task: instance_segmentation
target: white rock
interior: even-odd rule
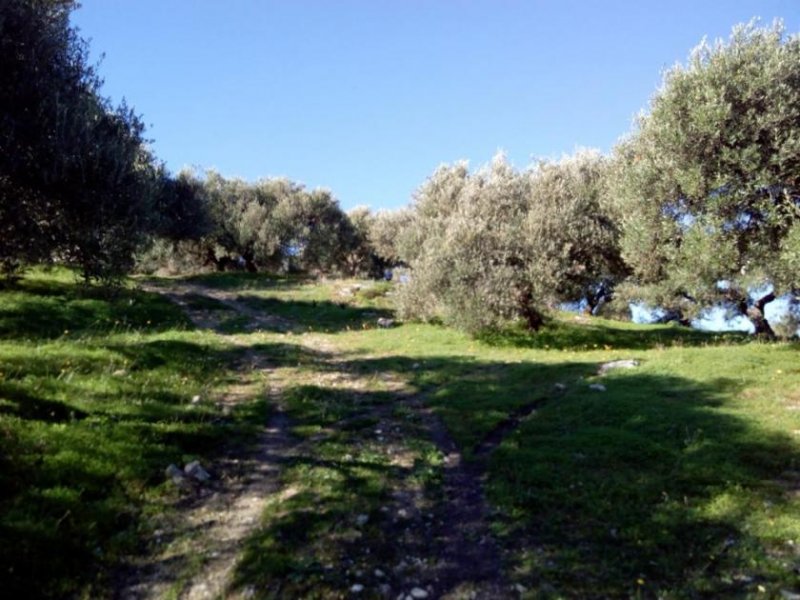
[[[377,320],[377,323],[378,327],[383,328],[390,328],[394,326],[396,322],[392,319],[382,317]]]
[[[429,597],[429,595],[427,591],[419,587],[414,587],[410,593],[411,597],[417,600],[421,600]]]
[[[192,404],[196,404],[200,402],[201,401],[201,397],[200,395],[196,395],[192,397],[191,402]]]
[[[604,392],[606,391],[606,387],[602,384],[596,383],[589,385],[589,389],[595,391]]]
[[[375,577],[380,578],[381,578],[385,577],[385,573],[380,569],[375,569],[374,572]]]
[[[193,461],[184,466],[184,473],[198,481],[203,482],[207,481],[212,477],[202,466],[198,461]]]
[[[166,476],[171,477],[184,477],[183,472],[174,464],[170,464],[165,470]]]
[[[611,370],[616,369],[629,369],[634,368],[639,366],[639,361],[634,359],[625,359],[621,360],[617,360],[608,362],[601,365],[598,370],[598,374],[602,375]]]
[[[121,377],[127,375],[127,371],[124,369],[117,369],[111,374],[116,377]]]
[[[355,583],[349,590],[353,593],[360,593],[364,590],[364,586],[359,583]]]
[[[188,481],[184,472],[180,470],[180,468],[173,464],[170,464],[165,470],[165,475],[171,479],[172,483],[178,487],[185,488],[190,486],[190,482]]]

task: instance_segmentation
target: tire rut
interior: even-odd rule
[[[241,547],[259,525],[261,515],[269,499],[286,492],[280,479],[281,467],[295,455],[299,441],[290,434],[291,422],[281,408],[279,391],[270,389],[266,392],[271,400],[271,415],[266,425],[249,447],[234,448],[208,468],[215,477],[210,484],[195,490],[195,495],[180,502],[178,520],[157,531],[149,546],[156,548],[152,554],[138,559],[119,576],[121,582],[115,596],[121,600],[147,600],[173,595],[185,600],[202,600],[221,597],[232,598],[237,595],[228,589]],[[223,336],[220,320],[208,311],[192,309],[187,299],[191,295],[201,295],[217,300],[261,327],[290,326],[286,320],[256,314],[242,303],[203,287],[190,285],[175,285],[168,288],[143,286],[146,291],[162,294],[180,306],[197,328],[212,330]],[[240,379],[221,400],[223,411],[263,393],[262,382],[252,378],[268,368],[269,358],[248,348],[239,360]],[[244,343],[232,336],[225,336],[237,346],[245,347]]]
[[[484,491],[484,474],[479,463],[466,461],[440,418],[425,404],[423,399],[416,397],[408,403],[420,418],[431,439],[442,454],[444,463],[441,488],[438,501],[433,510],[436,525],[433,532],[438,559],[432,573],[443,598],[500,599],[514,597],[504,580],[501,550],[489,527],[489,508]]]
[[[407,452],[409,430],[406,423],[393,414],[393,406],[404,405],[416,416],[416,434],[434,443],[443,458],[439,485],[432,489],[409,487],[400,476],[391,485],[389,504],[381,509],[380,525],[392,547],[389,553],[400,560],[392,566],[378,598],[409,598],[412,588],[425,589],[428,598],[473,599],[499,599],[520,597],[504,577],[501,548],[490,530],[489,508],[484,491],[483,460],[466,461],[442,421],[425,402],[425,395],[410,393],[399,381],[392,403],[367,407],[356,416],[374,418],[378,424],[375,429],[382,432],[389,461]],[[188,511],[199,513],[186,520],[203,530],[204,545],[211,547],[201,573],[184,585],[178,597],[195,600],[222,597],[237,597],[227,588],[243,541],[257,528],[259,515],[265,507],[265,498],[281,493],[280,465],[290,458],[314,460],[313,445],[292,439],[289,433],[290,421],[278,410],[258,440],[254,454],[238,466],[245,472],[249,471],[254,480],[236,492],[232,490],[213,501],[223,509],[213,509],[209,500]],[[212,298],[249,321],[248,330],[262,328],[274,331],[291,331],[292,324],[283,319],[259,313],[229,293],[194,285],[148,289],[163,294],[182,306],[197,326],[221,332],[212,311],[192,311],[189,300],[191,294]],[[359,376],[348,369],[346,361],[324,340],[309,338],[304,343],[314,346],[321,372],[347,386],[359,384]],[[485,458],[519,421],[535,411],[535,407],[525,407],[529,412],[516,414],[490,434],[476,449],[477,458]],[[268,357],[249,351],[244,355],[251,371],[268,365]],[[379,555],[378,548],[353,548],[353,559]],[[226,524],[225,513],[249,510],[251,515]],[[136,600],[160,596],[151,594],[119,596]],[[166,589],[145,583],[143,587],[151,592]],[[273,403],[279,403],[279,391],[273,395]],[[244,345],[234,336],[228,336],[235,344]],[[398,473],[408,472],[408,467],[398,468]],[[254,593],[245,589],[234,594]]]

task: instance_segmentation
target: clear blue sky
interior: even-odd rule
[[[251,179],[283,175],[312,187],[329,187],[346,209],[363,203],[378,209],[407,205],[414,189],[441,163],[467,159],[476,167],[502,148],[519,168],[538,157],[556,157],[582,146],[609,151],[656,89],[664,69],[685,58],[702,37],[727,37],[733,25],[759,15],[764,25],[781,16],[791,34],[800,30],[799,0],[542,1],[292,0],[84,0],[72,20],[90,41],[93,61],[106,54],[99,70],[106,81],[103,92],[117,102],[124,97],[143,116],[156,153],[174,172],[185,166],[213,167],[225,175]]]

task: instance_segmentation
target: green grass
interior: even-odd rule
[[[232,316],[225,326],[240,342],[235,349],[213,334],[193,331],[174,307],[158,297],[127,290],[111,298],[80,289],[67,273],[34,273],[15,288],[0,291],[0,559],[0,589],[44,595],[104,595],[107,574],[119,558],[137,549],[138,534],[175,493],[162,482],[165,464],[218,452],[224,439],[250,425],[254,409],[224,420],[211,402],[190,410],[187,400],[196,394],[209,398],[234,379],[230,367],[247,348],[268,358],[272,374],[281,379],[288,410],[307,451],[282,472],[289,494],[274,498],[264,514],[262,527],[248,542],[236,577],[239,586],[254,585],[264,597],[338,597],[353,581],[354,574],[378,563],[387,570],[401,557],[379,525],[378,511],[395,485],[419,485],[435,491],[440,475],[439,456],[405,405],[409,393],[421,395],[439,414],[468,459],[480,460],[474,451],[495,428],[524,407],[536,406],[482,462],[493,515],[491,524],[503,547],[507,580],[524,584],[530,597],[779,597],[782,590],[798,590],[800,525],[800,372],[797,343],[765,344],[740,335],[712,335],[669,326],[643,326],[558,314],[539,335],[512,328],[477,340],[440,326],[409,323],[388,329],[375,328],[376,318],[390,314],[391,283],[364,287],[353,295],[341,292],[355,282],[322,282],[227,273],[204,276],[193,281],[235,292],[251,307],[292,320],[291,331],[247,333],[247,319]],[[397,469],[376,446],[370,408],[384,406],[395,417],[415,458],[412,467]],[[639,359],[641,366],[597,377],[598,364],[623,357]],[[358,513],[371,517],[364,528],[353,524]],[[386,384],[387,377],[405,383],[401,392]],[[201,295],[196,308],[215,310]],[[603,383],[606,392],[591,391],[591,383]],[[347,377],[357,377],[360,385],[347,387]],[[362,553],[369,546],[377,558]]]
[[[263,527],[249,541],[237,569],[237,584],[255,586],[265,598],[304,597],[327,598],[338,597],[355,582],[371,576],[376,563],[385,567],[402,559],[393,534],[380,526],[381,508],[391,503],[390,490],[401,481],[411,485],[426,485],[432,477],[430,466],[439,458],[430,442],[420,442],[414,449],[415,463],[406,469],[392,464],[373,434],[375,420],[357,417],[366,406],[383,404],[394,400],[391,394],[367,391],[355,395],[351,390],[336,390],[305,384],[290,389],[286,396],[296,435],[306,438],[306,452],[297,457],[283,472],[282,479],[291,495],[270,503],[263,517]],[[363,525],[357,521],[362,514],[369,520]],[[302,372],[295,372],[295,379],[303,378]],[[414,437],[414,430],[408,427],[407,434]]]
[[[77,285],[71,272],[59,271],[34,271],[13,288],[0,291],[0,543],[0,588],[7,597],[105,596],[113,568],[128,554],[138,552],[151,515],[165,510],[177,492],[164,482],[163,469],[169,464],[213,456],[231,436],[247,434],[245,413],[224,418],[211,400],[230,378],[229,364],[241,351],[226,346],[214,335],[192,331],[185,317],[171,303],[158,296],[127,289],[109,295]],[[194,395],[210,400],[192,405]]]
[[[435,325],[409,324],[386,330],[325,325],[327,307],[321,306],[317,328],[349,358],[339,368],[367,376],[391,373],[406,380],[437,410],[468,457],[487,434],[520,408],[535,404],[539,410],[510,433],[487,460],[487,492],[496,512],[493,528],[506,546],[509,576],[524,583],[532,597],[642,596],[679,597],[776,594],[797,588],[800,565],[795,549],[800,545],[800,500],[796,493],[800,463],[800,379],[797,344],[765,344],[737,334],[715,335],[669,326],[640,326],[597,319],[579,322],[571,315],[558,315],[540,334],[532,335],[513,329],[477,340]],[[314,314],[307,298],[313,293],[320,304],[332,290],[317,286],[300,292],[269,290],[270,307]],[[599,363],[622,358],[640,359],[641,367],[597,377]],[[372,308],[359,296],[348,301],[350,315]],[[592,391],[588,385],[602,381],[608,391]]]

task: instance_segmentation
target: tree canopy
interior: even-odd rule
[[[796,292],[800,283],[798,265],[800,233],[800,37],[786,37],[781,23],[762,29],[752,24],[736,27],[729,41],[697,46],[686,66],[678,65],[665,74],[663,85],[651,102],[650,111],[639,118],[635,132],[616,148],[610,196],[622,229],[622,253],[634,273],[627,293],[684,315],[693,316],[717,301],[750,317],[759,333],[773,333],[764,315],[764,305],[782,293]]]
[[[606,162],[598,153],[581,152],[556,162],[546,160],[525,171],[517,171],[501,156],[472,174],[465,163],[440,167],[416,193],[411,220],[400,243],[401,256],[412,268],[412,277],[400,295],[404,315],[425,318],[438,318],[471,332],[496,327],[511,319],[523,319],[529,328],[538,329],[544,321],[544,310],[564,301],[592,298],[593,304],[624,270],[616,247],[616,227],[603,211],[600,204]]]
[[[69,25],[69,15],[77,3],[67,0],[0,0],[0,191],[0,262],[8,273],[27,263],[57,259],[80,267],[86,279],[111,279],[131,268],[134,252],[154,225],[154,203],[159,193],[157,167],[145,144],[142,121],[124,103],[116,108],[99,93],[101,81],[87,61],[86,44]]]

